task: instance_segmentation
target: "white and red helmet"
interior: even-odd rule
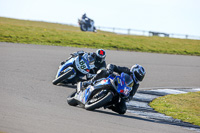
[[[98,49],[96,52],[96,62],[101,63],[104,61],[105,61],[106,54],[105,50],[102,49]]]

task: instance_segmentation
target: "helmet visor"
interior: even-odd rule
[[[137,80],[141,82],[143,80],[144,76],[145,75],[141,74],[137,71],[134,72],[136,79],[137,77]]]

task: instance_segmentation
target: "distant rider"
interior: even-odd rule
[[[82,19],[88,18],[87,17],[85,12],[82,16]]]
[[[116,74],[112,72],[116,72],[117,74],[121,74],[123,72],[129,74],[132,78],[133,82],[132,91],[130,92],[130,96],[126,99],[116,99],[114,102],[114,106],[112,106],[106,107],[120,114],[122,114],[126,113],[127,107],[125,102],[131,100],[135,94],[139,86],[139,81],[140,83],[143,79],[146,73],[144,68],[140,65],[137,64],[132,66],[131,69],[130,69],[126,67],[122,67],[111,64],[108,64],[107,69],[108,70],[100,70],[98,71],[96,76],[91,79],[91,80],[83,82],[83,88],[87,87],[89,84],[93,84],[93,82],[99,79],[108,77],[110,74],[114,74],[115,77],[116,75]]]
[[[82,16],[82,19],[85,20],[87,26],[90,27],[91,27],[90,21],[91,19],[86,16],[86,14],[85,12]]]

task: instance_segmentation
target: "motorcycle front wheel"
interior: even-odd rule
[[[83,22],[80,26],[80,29],[83,31],[87,31],[87,27],[85,23],[84,25]]]
[[[76,91],[74,92],[70,95],[67,97],[67,103],[72,106],[77,106],[78,105],[77,100],[74,99],[74,97],[76,93]]]
[[[68,78],[73,74],[74,74],[73,70],[71,70],[61,75],[52,81],[53,84],[56,85],[64,80]]]
[[[110,91],[106,91],[106,93],[103,92],[105,94],[99,94],[102,93],[102,92],[100,92],[93,96],[85,105],[85,109],[87,110],[91,110],[91,111],[97,108],[103,107],[107,103],[111,101],[113,97],[113,95]],[[98,97],[96,96],[99,95]]]

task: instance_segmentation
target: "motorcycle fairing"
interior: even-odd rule
[[[72,66],[74,61],[75,61],[75,64],[78,70],[84,74],[85,74],[89,73],[90,67],[89,63],[85,58],[81,57],[77,56],[79,57],[69,59],[69,60],[64,63],[63,65],[59,66],[59,69],[57,73],[56,78],[60,76],[62,71],[64,71],[67,67]],[[73,68],[73,72],[76,73],[76,72]]]
[[[79,101],[84,104],[86,103],[90,95],[94,89],[94,87],[90,85],[90,86],[87,87],[84,91],[80,91],[80,92],[76,94],[75,98]]]
[[[89,85],[85,91],[84,94],[82,101],[82,103],[86,104],[85,103],[89,100],[88,99],[93,91],[96,89],[101,89],[103,85],[104,86],[112,84],[111,83],[110,79],[108,78],[104,78],[106,79],[103,79],[97,83],[93,86]]]
[[[82,57],[79,58],[78,56],[75,60],[75,64],[77,69],[82,73],[85,74],[89,73],[90,69],[89,61]]]
[[[88,100],[91,94],[95,89],[102,88],[102,86],[110,85],[111,83],[110,79],[108,78],[104,78],[106,79],[103,79],[95,84],[94,86],[89,85],[84,91],[80,91],[76,96],[76,99],[82,103],[85,104]]]
[[[116,76],[117,84],[118,84],[117,87],[117,91],[120,95],[121,94],[125,96],[129,96],[130,92],[132,89],[131,87],[126,86],[124,76],[123,78],[123,74],[122,72],[120,76]]]
[[[71,60],[66,61],[63,65],[59,66],[59,69],[57,73],[56,78],[60,76],[62,71],[64,70],[68,67],[72,65],[73,65],[73,63],[75,59],[73,58],[69,59]]]
[[[98,87],[99,86],[111,84],[110,79],[108,78],[104,78],[106,79],[103,79],[95,84],[95,87]]]

